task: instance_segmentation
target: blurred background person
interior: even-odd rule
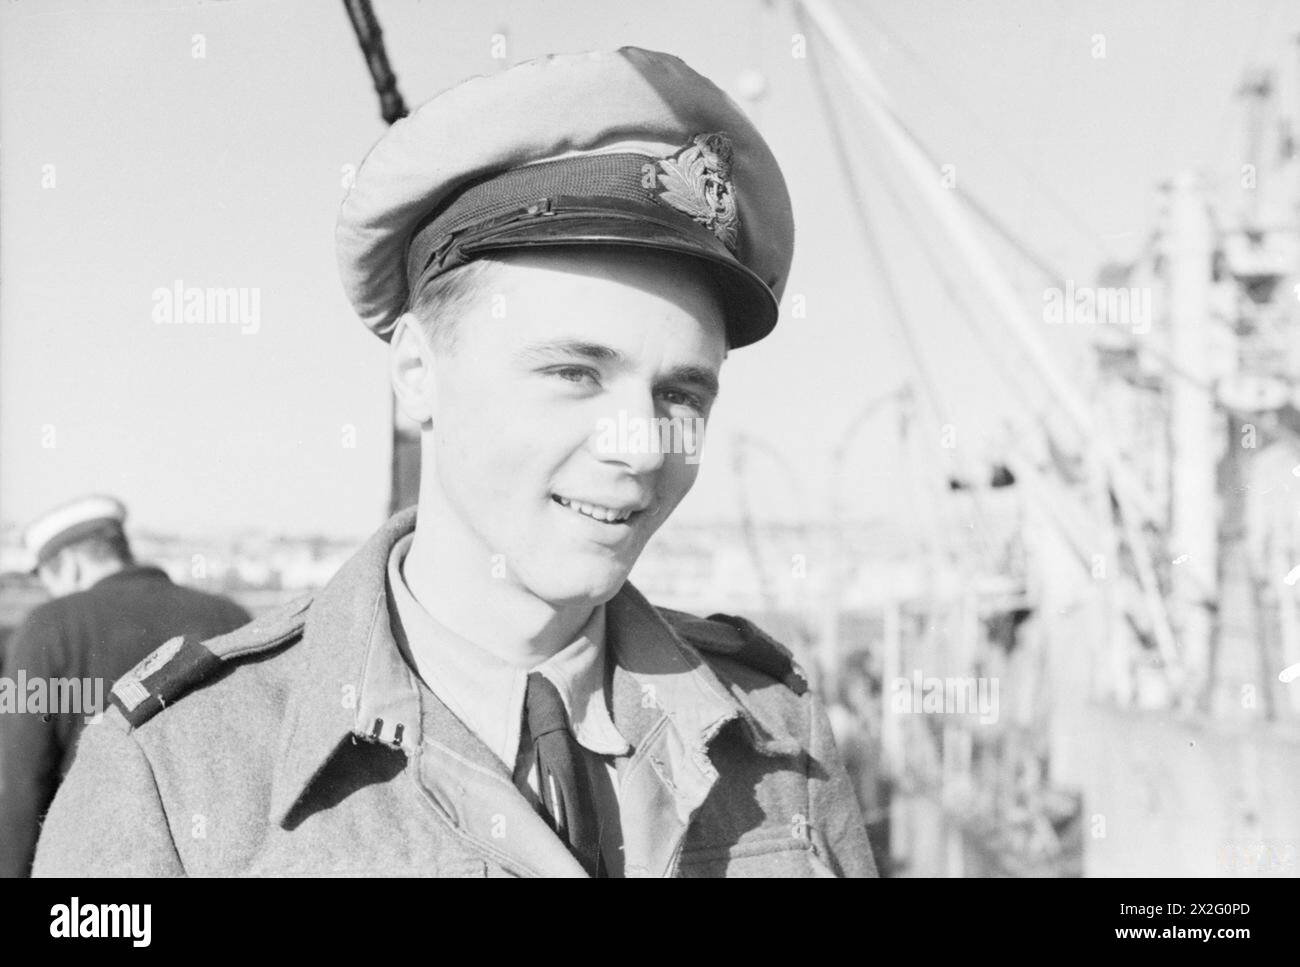
[[[243,608],[226,598],[175,585],[161,568],[136,564],[124,528],[126,506],[111,496],[91,495],[62,505],[31,523],[22,537],[37,576],[53,599],[34,608],[9,640],[3,672],[8,699],[0,700],[0,767],[0,876],[27,876],[43,815],[72,762],[81,730],[102,708],[104,692],[119,678],[169,638],[183,634],[207,638],[230,631],[250,620]],[[80,695],[80,708],[63,709],[53,706],[57,693]],[[76,691],[55,688],[58,681],[80,680]],[[44,691],[44,705],[33,701],[33,688]]]

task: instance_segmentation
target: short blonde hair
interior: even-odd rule
[[[449,354],[455,350],[457,322],[473,300],[485,293],[485,277],[497,264],[492,258],[484,257],[435,276],[423,285],[408,301],[409,310],[416,318],[435,349]]]

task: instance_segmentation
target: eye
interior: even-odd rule
[[[706,408],[705,401],[695,394],[680,390],[666,390],[661,395],[663,399],[671,405],[688,407],[702,414]]]
[[[549,375],[556,376],[566,381],[580,384],[589,381],[596,383],[599,379],[599,373],[590,367],[571,365],[551,369],[547,371]]]

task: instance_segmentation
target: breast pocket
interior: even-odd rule
[[[716,878],[731,877],[834,878],[835,874],[816,852],[811,843],[790,838],[777,840],[744,843],[728,848],[700,849],[683,852],[678,867],[677,876],[685,878],[712,877]]]

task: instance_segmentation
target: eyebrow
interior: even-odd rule
[[[625,361],[622,353],[605,345],[578,340],[561,340],[532,343],[518,350],[517,356],[524,361],[544,362],[560,358],[580,357],[594,361],[617,362]]]
[[[606,345],[580,340],[561,340],[533,343],[522,347],[516,354],[517,358],[525,362],[541,363],[560,361],[577,357],[595,362],[611,363],[615,365],[624,365],[629,361],[623,353]],[[719,393],[719,383],[717,375],[711,368],[690,364],[673,367],[655,382],[659,385],[677,382],[693,383],[705,390],[715,398]]]

